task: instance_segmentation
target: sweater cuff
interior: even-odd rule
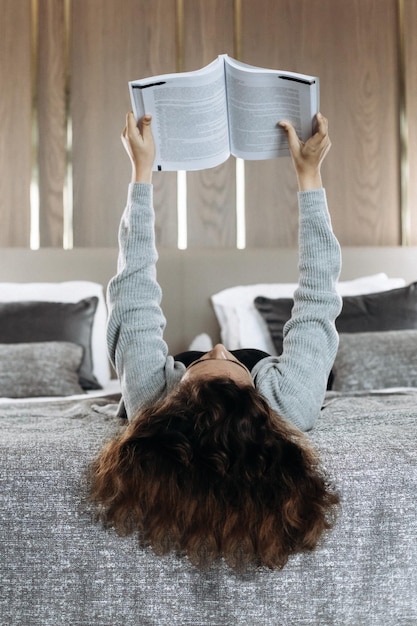
[[[327,200],[325,188],[321,188],[312,190],[298,191],[298,198],[300,203],[307,209],[316,207],[323,202],[327,205]]]
[[[132,203],[144,204],[148,204],[152,205],[153,195],[153,185],[149,183],[130,183],[128,187],[128,191],[127,200],[128,205]]]

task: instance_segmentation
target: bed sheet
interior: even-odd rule
[[[255,624],[259,626],[355,626],[414,626],[417,622],[417,556],[415,495],[417,491],[417,391],[355,395],[329,394],[315,429],[310,435],[342,497],[341,511],[334,530],[328,534],[316,552],[293,556],[282,572],[256,571],[238,575],[221,564],[207,571],[196,570],[187,561],[172,555],[162,558],[140,548],[135,537],[121,537],[95,523],[94,516],[86,501],[86,469],[101,446],[123,426],[116,416],[118,396],[35,402],[3,403],[0,410],[0,623],[12,626],[100,625],[123,624],[127,626],[222,626]]]
[[[119,380],[115,379],[111,379],[102,389],[86,391],[86,393],[67,396],[46,396],[36,397],[16,398],[0,397],[0,405],[27,404],[31,404],[63,402],[73,401],[104,397],[116,395],[121,393]]]

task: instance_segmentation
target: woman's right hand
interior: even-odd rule
[[[138,123],[137,123],[133,113],[129,112],[126,117],[126,125],[121,136],[123,144],[130,159],[132,164],[132,182],[141,182],[150,183],[152,179],[152,171],[155,158],[155,149],[153,136],[151,128],[151,115],[144,115]]]
[[[296,171],[300,191],[322,188],[321,171],[321,165],[331,146],[331,142],[328,133],[328,120],[319,112],[316,117],[317,123],[317,132],[304,143],[300,140],[292,124],[285,120],[278,123],[287,133],[288,141],[293,163]]]

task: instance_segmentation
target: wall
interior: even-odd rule
[[[224,51],[251,64],[315,74],[321,79],[321,109],[330,119],[333,147],[323,171],[336,233],[343,245],[384,245],[417,244],[417,0],[0,0],[0,107],[3,130],[0,139],[0,246],[104,247],[117,245],[117,229],[131,172],[119,138],[126,110],[130,109],[127,80],[173,71],[198,69]],[[294,177],[289,159],[245,163],[246,235],[247,247],[293,246],[296,242],[297,220]],[[214,170],[188,173],[188,246],[233,247],[236,242],[236,199],[234,158]],[[159,247],[177,246],[176,174],[172,173],[155,174],[156,233]]]

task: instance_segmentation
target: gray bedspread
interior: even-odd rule
[[[1,626],[96,625],[102,626],[251,625],[298,626],[309,624],[321,626],[415,626],[417,622],[417,394],[354,396],[330,395],[312,435],[342,495],[342,510],[336,526],[316,552],[294,557],[281,572],[260,571],[239,575],[220,565],[208,571],[200,571],[174,556],[160,558],[138,547],[134,537],[122,538],[97,526],[83,500],[86,467],[102,444],[120,427],[115,415],[116,398],[32,404],[0,405],[0,522],[0,622]]]

